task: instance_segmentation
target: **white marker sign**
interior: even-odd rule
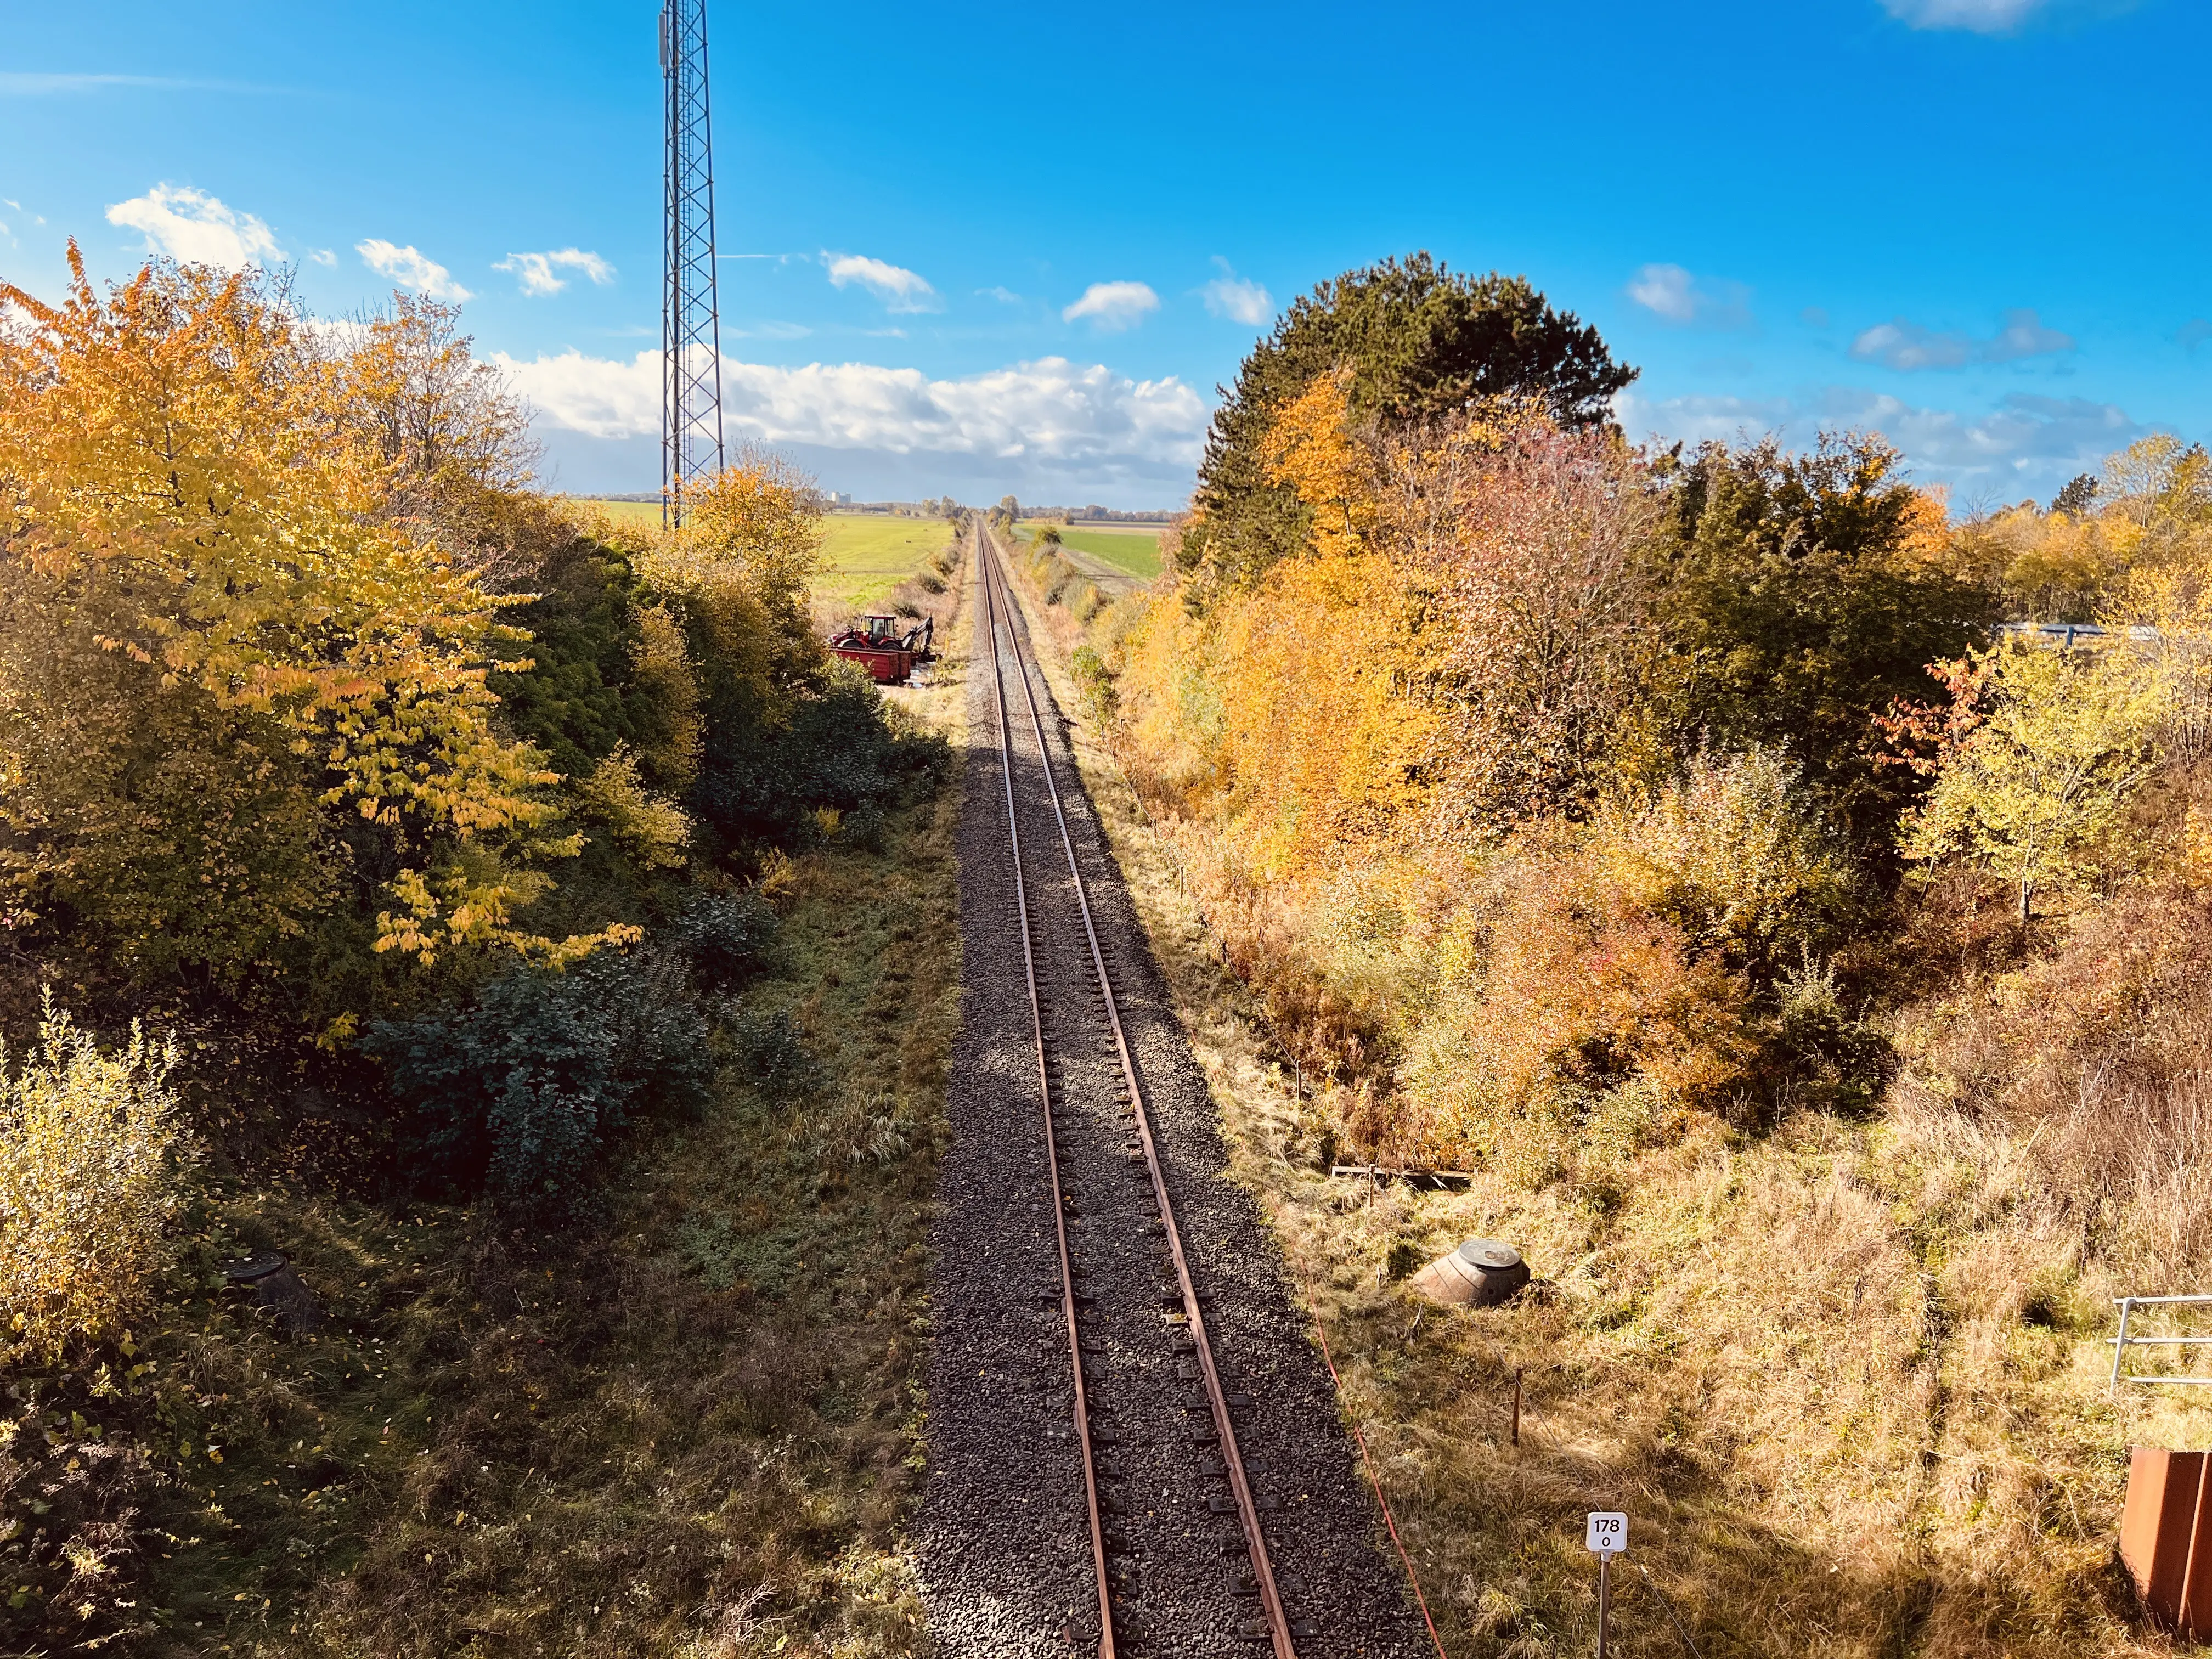
[[[1588,1515],[1586,1527],[1586,1547],[1590,1552],[1606,1557],[1626,1553],[1627,1516],[1620,1512],[1594,1512]]]

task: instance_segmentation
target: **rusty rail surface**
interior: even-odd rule
[[[1013,758],[1004,654],[1013,657],[1097,981],[1175,1272],[1275,1659],[1296,1659],[1290,1626],[1277,1589],[1255,1504],[1189,1268],[1152,1128],[1144,1086],[1127,1042],[1054,772],[1044,728],[1000,556],[988,532],[979,524],[976,532],[985,625],[990,647],[996,722],[1043,1111],[1042,1115],[1060,1273],[1062,1308],[1073,1369],[1075,1428],[1082,1459],[1101,1626],[1100,1659],[1113,1659],[1116,1652],[1109,1573],[1086,1395],[1077,1303],[1052,1115],[1054,1088],[1030,934],[1031,919],[1012,782]],[[1003,627],[1007,653],[999,648]]]

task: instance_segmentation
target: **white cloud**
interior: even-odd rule
[[[939,310],[941,302],[931,284],[916,272],[872,258],[850,254],[832,254],[826,251],[822,255],[833,286],[842,289],[857,283],[884,302],[887,310],[897,314]]]
[[[1671,321],[1687,322],[1695,315],[1692,274],[1683,268],[1668,263],[1644,265],[1626,290],[1631,299],[1639,305]]]
[[[1253,280],[1237,277],[1227,258],[1217,255],[1213,260],[1222,275],[1206,284],[1200,291],[1208,313],[1248,326],[1258,326],[1267,322],[1273,313],[1273,301],[1267,288]]]
[[[1963,367],[1972,356],[1972,343],[1962,334],[1935,332],[1900,318],[1865,330],[1854,338],[1850,349],[1852,357],[1904,371]]]
[[[338,257],[334,250],[325,249],[308,250],[306,257],[311,262],[325,268],[335,269],[339,263]]]
[[[1049,357],[957,380],[932,380],[916,369],[852,363],[784,368],[723,360],[724,405],[732,431],[770,443],[916,454],[957,455],[1080,465],[1115,461],[1191,467],[1200,456],[1208,410],[1197,392],[1177,379],[1134,381],[1106,368]],[[586,357],[574,350],[524,362],[501,354],[494,360],[551,424],[601,439],[658,434],[660,402],[660,353],[643,350],[629,362]]]
[[[1665,320],[1679,325],[1723,329],[1748,328],[1753,322],[1748,306],[1749,290],[1741,284],[1727,281],[1711,287],[1680,265],[1662,263],[1644,264],[1625,290],[1631,300]]]
[[[1121,331],[1137,325],[1146,316],[1159,308],[1160,302],[1155,292],[1142,282],[1116,281],[1091,284],[1082,296],[1062,310],[1062,318],[1068,322],[1088,319],[1098,332]]]
[[[412,246],[402,247],[380,239],[369,239],[356,245],[356,250],[370,267],[398,285],[415,289],[428,299],[458,303],[473,297],[471,292],[453,279],[446,268],[426,257]]]
[[[1615,398],[1615,417],[1632,438],[1656,437],[1665,441],[1679,441],[1693,445],[1711,441],[1727,442],[1770,431],[1781,432],[1792,428],[1801,411],[1789,398],[1749,398],[1723,395],[1690,395],[1654,401],[1630,391]]]
[[[1959,368],[1971,363],[2003,363],[2033,356],[2067,354],[2077,349],[2072,337],[2043,325],[2033,308],[2008,311],[2005,325],[1996,336],[1978,341],[1960,333],[1933,331],[1901,317],[1863,331],[1853,341],[1850,354],[1859,361],[1875,362],[1899,371]]]
[[[2099,471],[2104,458],[2149,431],[2117,406],[2085,398],[2014,395],[1980,414],[1912,405],[1897,398],[1861,387],[1832,386],[1801,396],[1758,399],[1697,396],[1650,402],[1626,393],[1616,403],[1617,417],[1633,436],[1651,434],[1694,443],[1777,433],[1790,444],[1808,445],[1821,431],[1878,431],[1904,453],[1917,481],[1948,484],[1959,501],[2043,497],[2080,472]]]
[[[2014,361],[2030,356],[2069,353],[2076,349],[2075,339],[2062,331],[2045,327],[2033,309],[2008,311],[2006,326],[1992,339],[1980,347],[1984,361],[1998,362]]]
[[[976,290],[980,297],[989,297],[1005,304],[1018,304],[1023,302],[1023,296],[1001,285]]]
[[[572,246],[565,249],[537,252],[516,252],[495,264],[492,269],[516,273],[525,295],[545,295],[559,293],[566,288],[568,280],[556,274],[556,270],[574,270],[586,277],[595,285],[605,285],[614,280],[616,268],[599,256]]]
[[[269,226],[253,215],[232,209],[215,197],[191,187],[156,185],[146,195],[109,206],[105,216],[111,223],[143,233],[146,252],[164,254],[182,263],[204,264],[234,270],[252,264],[285,258]]]
[[[520,392],[554,425],[599,438],[612,439],[659,432],[662,354],[657,349],[639,351],[630,362],[588,357],[572,348],[561,355],[524,362],[498,352],[492,358]]]
[[[1953,28],[1986,33],[2008,33],[2050,3],[2050,0],[1881,0],[1886,11],[1918,30]]]
[[[204,88],[224,84],[161,77],[118,74],[0,71],[0,94],[31,95],[89,92],[112,87],[135,87],[174,88]]]

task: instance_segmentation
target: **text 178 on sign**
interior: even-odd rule
[[[1587,1516],[1586,1547],[1591,1552],[1604,1557],[1626,1553],[1627,1535],[1627,1516],[1622,1512],[1592,1512]]]

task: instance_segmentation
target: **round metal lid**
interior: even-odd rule
[[[1512,1247],[1500,1241],[1478,1238],[1467,1241],[1459,1247],[1455,1254],[1467,1266],[1486,1271],[1507,1271],[1522,1265],[1522,1258]]]
[[[280,1253],[264,1251],[226,1264],[222,1270],[227,1279],[233,1284],[252,1283],[276,1273],[287,1266],[287,1258]]]

